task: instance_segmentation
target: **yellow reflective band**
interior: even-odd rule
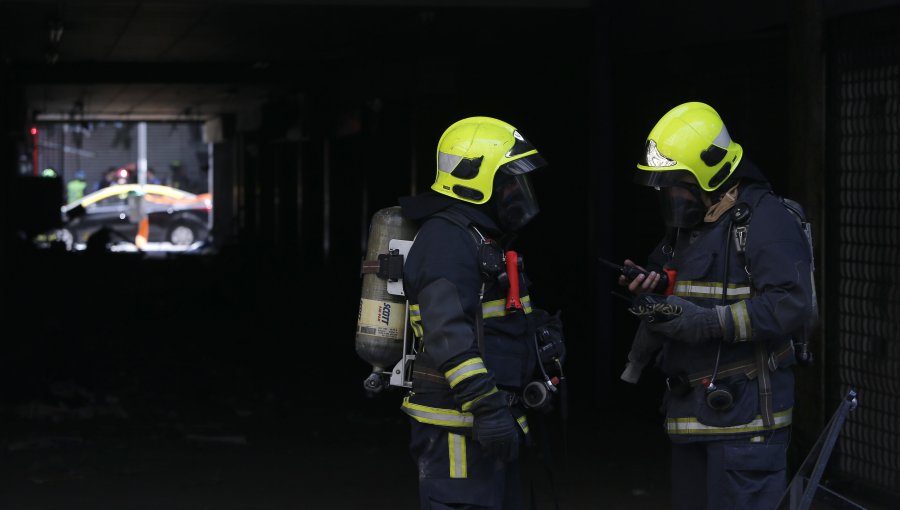
[[[509,313],[506,308],[506,299],[499,299],[483,302],[482,305],[482,313],[484,318],[501,317],[505,316]],[[532,308],[530,302],[530,296],[527,295],[520,298],[523,307],[523,311],[527,314],[532,313]]]
[[[418,304],[413,304],[409,306],[409,322],[414,334],[417,338],[421,338],[423,335],[423,330],[421,324],[421,315],[420,308]]]
[[[524,415],[518,418],[517,419],[517,423],[518,423],[520,427],[526,435],[529,433],[529,426],[526,418]]]
[[[486,397],[494,394],[498,392],[498,390],[495,386],[494,388],[470,401],[463,403],[461,407],[462,411],[467,411],[477,402]]]
[[[448,432],[449,465],[450,471],[450,478],[467,478],[466,438],[465,436]]]
[[[667,418],[665,425],[668,433],[673,435],[692,434],[732,434],[767,431],[782,428],[788,426],[792,423],[792,408],[774,414],[774,422],[772,426],[767,427],[763,425],[762,416],[757,415],[755,419],[746,424],[726,427],[718,427],[702,424],[695,417],[678,418]]]
[[[486,318],[493,317],[497,317],[505,315],[506,311],[505,306],[506,302],[505,298],[500,300],[496,300],[484,302],[482,304],[483,317]]]
[[[448,381],[452,389],[461,381],[475,375],[480,374],[487,373],[486,367],[484,365],[482,358],[476,357],[468,360],[445,372],[445,377]]]
[[[752,331],[749,314],[747,308],[746,301],[741,301],[730,306],[731,313],[734,325],[735,337],[735,342],[740,342],[750,340]]]
[[[715,298],[721,298],[722,294],[722,282],[684,281],[677,281],[673,289],[673,294],[680,297]],[[726,298],[734,300],[746,299],[751,297],[751,288],[746,284],[729,284],[726,293]]]
[[[474,418],[471,413],[461,412],[454,409],[445,409],[426,406],[409,402],[409,396],[403,398],[401,409],[408,415],[419,422],[450,427],[462,427],[467,428],[473,426]]]

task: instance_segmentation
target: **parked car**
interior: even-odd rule
[[[209,219],[212,206],[211,194],[207,193],[197,195],[168,186],[149,184],[142,186],[138,184],[122,184],[105,187],[61,207],[64,225],[58,236],[70,249],[80,243],[86,243],[88,238],[102,227],[106,227],[114,232],[118,238],[134,240],[138,232],[141,201],[143,209],[149,220],[149,229],[147,238],[148,242],[167,242],[175,245],[188,246],[207,238],[209,233]]]

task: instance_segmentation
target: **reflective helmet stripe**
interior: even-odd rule
[[[728,149],[731,142],[730,136],[724,123],[719,133],[713,141],[713,144],[724,149]]]
[[[449,154],[442,152],[438,152],[438,170],[442,172],[452,173],[453,171],[462,159],[462,156]]]

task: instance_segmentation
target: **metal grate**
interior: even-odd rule
[[[900,43],[861,43],[857,38],[853,48],[839,48],[831,54],[828,103],[829,175],[827,302],[829,321],[827,361],[828,395],[842,395],[849,386],[859,389],[859,408],[846,424],[834,452],[831,468],[836,476],[895,496],[900,490],[900,63]]]

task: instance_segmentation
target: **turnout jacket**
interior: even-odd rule
[[[745,253],[739,253],[734,234],[735,220],[731,210],[711,223],[703,223],[694,229],[677,231],[659,244],[649,259],[648,268],[658,271],[667,263],[678,271],[673,294],[705,307],[728,305],[734,333],[723,339],[716,380],[719,386],[725,385],[734,395],[734,406],[727,410],[716,410],[707,405],[704,379],[708,379],[715,367],[719,342],[689,343],[667,338],[658,357],[658,365],[667,377],[670,388],[664,399],[667,431],[673,441],[707,440],[745,435],[754,436],[791,425],[794,396],[794,378],[791,367],[795,362],[791,338],[804,330],[815,316],[815,299],[811,271],[812,255],[805,234],[792,214],[771,191],[768,184],[750,181],[742,184],[736,201],[750,206],[751,216],[747,223]]]
[[[476,231],[434,213],[418,219],[401,200],[404,214],[422,223],[404,263],[404,291],[409,301],[410,326],[416,337],[417,352],[413,370],[412,388],[402,403],[402,410],[418,422],[436,425],[461,434],[471,434],[474,418],[469,409],[480,399],[505,390],[509,403],[531,378],[537,365],[533,342],[534,329],[529,320],[532,311],[527,278],[520,271],[519,280],[522,311],[506,311],[506,286],[499,284],[495,275],[485,276],[482,270],[480,251],[481,239]],[[478,209],[456,202],[447,208],[457,219],[472,225],[488,239],[501,233],[493,220]],[[524,432],[528,432],[524,413],[519,406],[510,406],[511,410]],[[478,323],[482,323],[483,339],[479,346]]]

